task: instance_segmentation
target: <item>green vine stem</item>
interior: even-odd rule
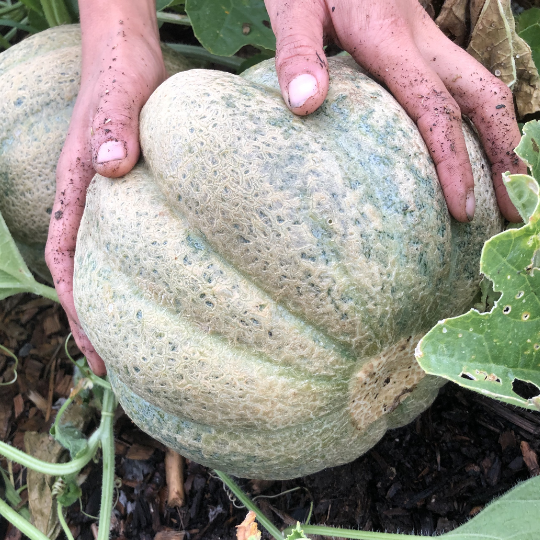
[[[63,507],[58,501],[57,506],[57,511],[58,519],[66,536],[68,540],[74,540],[74,538],[68,526],[64,516],[63,513]]]
[[[59,299],[55,289],[51,287],[35,282],[32,287],[32,290],[28,291],[42,296],[59,303]]]
[[[370,532],[335,528],[322,526],[302,525],[301,527],[304,533],[339,538],[343,538],[361,540],[425,540],[425,536],[394,534],[390,533]],[[294,531],[294,527],[289,527],[281,532],[264,516],[253,502],[229,476],[219,471],[214,471],[246,508],[253,511],[257,514],[257,519],[262,526],[273,536],[275,540],[282,540]]]
[[[84,453],[76,459],[62,464],[46,462],[35,458],[5,443],[0,441],[0,455],[2,455],[7,459],[18,463],[23,466],[40,473],[52,476],[65,476],[79,472],[93,457],[104,435],[104,422],[102,421],[99,428],[92,434],[88,440],[88,446]]]
[[[157,12],[157,18],[158,22],[177,24],[191,26],[191,21],[188,15],[184,15],[166,12],[161,12]]]
[[[0,514],[4,517],[15,527],[32,540],[49,540],[45,535],[13,509],[0,497]]]
[[[113,506],[115,461],[114,438],[113,428],[114,412],[116,408],[116,398],[111,390],[104,390],[103,401],[101,416],[100,430],[102,430],[101,442],[102,450],[102,467],[103,465],[101,504],[99,524],[98,540],[108,540],[110,532],[110,525]]]
[[[275,540],[283,540],[285,537],[271,522],[258,508],[253,502],[232,479],[231,477],[219,471],[214,471],[246,508],[256,513],[257,519],[262,526],[273,536]]]
[[[300,525],[304,533],[337,538],[343,538],[359,540],[426,540],[426,536],[408,535],[376,532],[362,531],[347,529],[342,529],[323,526],[305,525]],[[291,526],[284,531],[285,534],[289,534],[294,530]]]

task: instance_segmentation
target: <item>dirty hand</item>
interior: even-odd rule
[[[512,94],[508,87],[464,51],[446,38],[416,0],[286,0],[265,0],[277,41],[276,62],[280,86],[287,105],[296,114],[306,115],[316,110],[327,96],[329,79],[323,46],[325,39],[333,40],[352,55],[359,64],[386,85],[417,125],[436,165],[438,175],[450,213],[458,220],[464,222],[473,220],[475,208],[472,172],[461,127],[461,114],[467,115],[475,124],[492,168],[492,177],[500,210],[509,221],[522,221],[511,201],[502,182],[502,172],[525,173],[526,168],[513,151],[521,138],[515,118]]]
[[[73,301],[73,274],[76,237],[84,208],[87,188],[95,173],[114,178],[122,176],[131,170],[139,158],[139,112],[153,91],[167,76],[162,57],[153,0],[80,0],[83,54],[82,62],[81,87],[72,116],[68,134],[57,167],[57,187],[46,250],[46,258],[60,301],[66,312],[74,338],[95,373],[99,375],[105,374],[105,366],[81,328]]]

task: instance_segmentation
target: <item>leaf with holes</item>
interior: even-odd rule
[[[494,290],[502,293],[490,312],[483,313],[473,310],[461,316],[441,321],[419,342],[416,352],[417,360],[426,372],[443,377],[488,396],[530,409],[539,408],[540,396],[540,219],[539,188],[535,178],[525,175],[502,175],[511,198],[527,225],[517,229],[510,229],[490,239],[483,248],[480,271],[494,283]],[[535,141],[540,141],[540,126],[537,121],[525,125],[523,138],[516,151],[529,165],[535,174],[539,173],[539,148]]]
[[[268,15],[263,0],[187,0],[185,9],[190,18],[195,35],[204,47],[213,54],[224,56],[231,56],[246,44],[266,49],[275,50],[275,37],[271,29]]]

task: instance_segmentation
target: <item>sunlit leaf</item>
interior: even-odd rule
[[[248,44],[275,51],[275,37],[271,29],[268,15],[263,0],[187,0],[185,9],[190,18],[195,35],[204,47],[212,53],[223,56],[231,56],[243,46]]]
[[[539,400],[540,388],[540,212],[538,184],[533,178],[525,175],[502,176],[510,196],[527,224],[519,229],[510,229],[490,239],[485,245],[481,256],[480,271],[493,282],[493,289],[502,293],[490,313],[483,313],[473,310],[462,316],[441,321],[419,342],[417,349],[417,359],[426,372],[444,377],[486,395],[523,407],[535,409]],[[523,138],[516,152],[530,164],[536,176],[539,171],[539,150],[535,137],[539,138],[540,125],[536,122],[525,125]]]

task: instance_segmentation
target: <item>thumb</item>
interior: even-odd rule
[[[93,120],[90,139],[91,145],[93,167],[97,173],[110,178],[117,178],[125,175],[134,167],[140,156],[139,135],[139,113],[144,103],[142,99],[134,100],[130,96],[130,92],[120,87],[114,78],[108,88],[104,89]]]
[[[328,92],[329,78],[326,58],[323,48],[323,31],[325,20],[325,12],[321,2],[309,2],[309,7],[304,0],[292,0],[284,7],[281,0],[266,0],[266,4],[276,38],[276,67],[280,86],[285,102],[292,112],[299,115],[306,115],[315,111],[323,102]]]

